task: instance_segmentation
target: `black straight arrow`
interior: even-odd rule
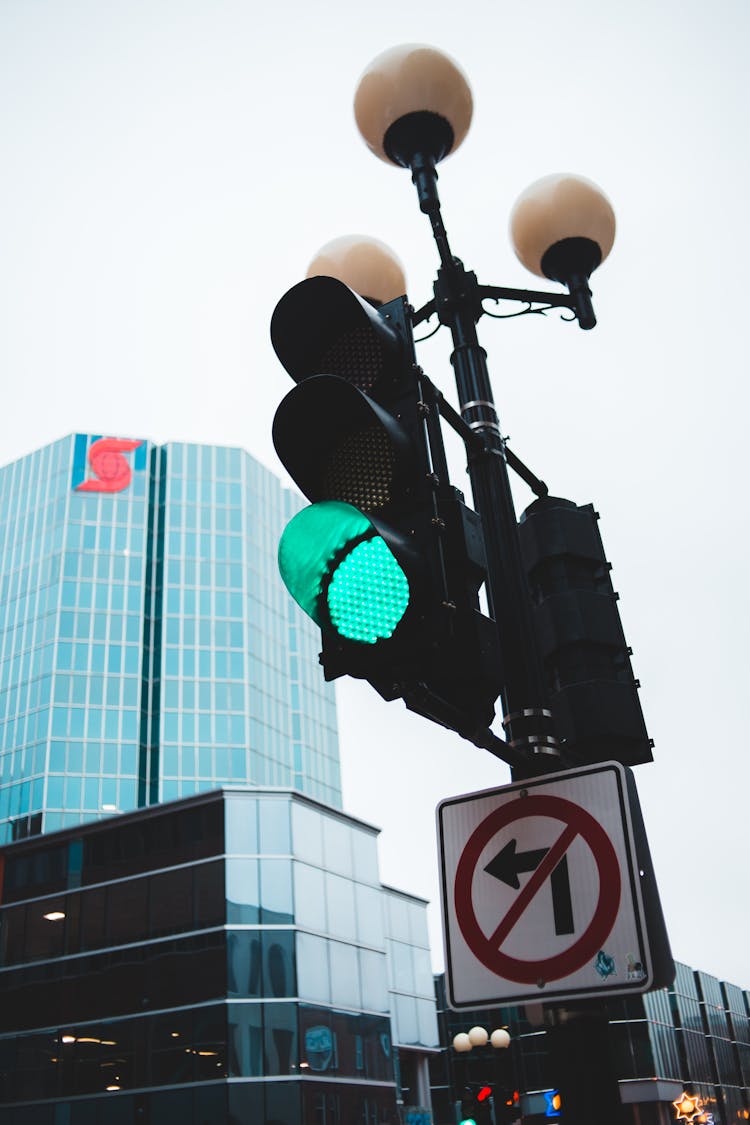
[[[534,871],[542,861],[549,849],[545,848],[516,853],[517,841],[514,837],[503,848],[485,867],[485,871],[514,889],[520,889],[519,874]],[[556,935],[571,934],[575,932],[567,859],[565,854],[551,873],[550,880],[555,927]]]
[[[564,855],[554,869],[550,877],[555,926],[555,931],[557,935],[571,934],[575,932],[567,859],[567,855]]]

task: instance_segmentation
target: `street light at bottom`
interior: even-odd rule
[[[463,1088],[460,1105],[460,1125],[497,1125],[509,1119],[507,1106],[516,1107],[519,1099],[518,1092],[510,1092],[488,1083],[466,1084]],[[464,1055],[476,1048],[484,1048],[488,1043],[494,1048],[500,1050],[507,1048],[511,1041],[510,1036],[504,1028],[495,1029],[490,1035],[483,1027],[475,1026],[467,1032],[460,1032],[453,1038],[453,1048],[459,1054]]]

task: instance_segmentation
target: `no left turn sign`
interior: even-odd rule
[[[651,985],[651,967],[623,766],[613,762],[544,777],[490,791],[448,799],[438,807],[438,829],[442,866],[443,913],[449,1002],[456,1008],[506,1002],[643,991]]]
[[[584,966],[604,944],[615,922],[620,901],[621,881],[617,856],[609,838],[599,822],[579,805],[559,797],[539,795],[506,805],[489,814],[471,836],[459,860],[454,886],[456,914],[461,931],[472,952],[491,971],[512,981],[526,983],[557,980]],[[595,859],[599,881],[599,894],[591,920],[584,931],[569,946],[541,960],[525,960],[510,956],[502,951],[505,939],[517,925],[523,926],[524,913],[578,837],[585,841]],[[486,935],[479,924],[472,902],[471,888],[478,859],[488,841],[505,829],[511,830],[524,819],[544,816],[560,823],[561,831],[553,845],[545,852],[538,865],[492,933]]]

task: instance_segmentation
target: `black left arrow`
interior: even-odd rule
[[[518,877],[519,873],[534,871],[547,853],[549,849],[545,848],[516,853],[517,842],[515,838],[509,841],[493,860],[485,867],[485,871],[514,889],[519,889],[520,883]]]
[[[519,873],[535,871],[549,850],[544,848],[517,853],[517,842],[515,838],[509,841],[484,869],[488,873],[516,890],[520,888]],[[558,935],[575,933],[567,859],[564,854],[550,875],[555,931]]]

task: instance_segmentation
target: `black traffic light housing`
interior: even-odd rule
[[[598,515],[591,504],[579,507],[569,500],[547,496],[533,502],[521,516],[519,527],[520,545],[532,600],[534,627],[545,670],[549,702],[559,739],[572,756],[585,763],[614,759],[628,766],[653,761],[652,742],[647,733],[635,680],[610,575],[610,570],[597,525]]]
[[[408,707],[460,732],[489,727],[501,683],[495,622],[480,612],[478,592],[487,575],[481,518],[464,504],[462,495],[450,485],[435,395],[416,362],[409,307],[403,297],[376,309],[334,278],[316,277],[298,284],[281,299],[272,317],[271,337],[279,359],[298,384],[281,402],[274,421],[273,438],[279,458],[321,517],[298,515],[297,528],[331,521],[308,546],[300,535],[281,537],[280,566],[291,592],[322,629],[321,663],[327,680],[348,674],[368,680],[385,699],[403,698]],[[358,612],[368,619],[362,627],[342,619],[334,605],[347,566],[353,574],[355,548],[368,543],[394,574],[399,572],[406,582],[393,595],[384,587],[384,601],[403,599],[393,611],[394,626],[371,623],[380,603],[376,577],[370,591],[363,587]],[[359,532],[339,533],[339,517]],[[368,573],[375,574],[377,558]]]
[[[493,1125],[493,1104],[497,1102],[493,1095],[493,1087],[487,1084],[473,1084],[465,1087],[462,1093],[460,1109],[462,1125],[470,1123],[474,1125]]]
[[[515,1089],[496,1089],[493,1098],[495,1125],[509,1125],[521,1116],[520,1099],[520,1092]]]

